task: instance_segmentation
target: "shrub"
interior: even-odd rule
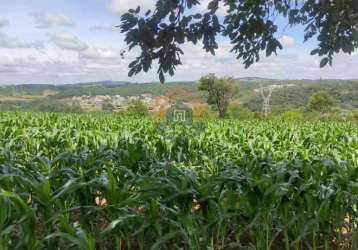
[[[233,105],[229,110],[229,116],[232,118],[240,119],[241,120],[245,120],[254,119],[255,117],[255,113],[248,108],[243,106]]]
[[[152,116],[155,121],[161,121],[165,120],[166,116],[166,110],[168,110],[164,107],[162,105],[159,109],[159,111],[157,112],[152,113]]]
[[[335,102],[334,98],[327,92],[325,91],[319,91],[311,96],[308,103],[308,110],[311,111],[318,111],[325,112],[330,111],[330,109],[334,106]]]
[[[149,115],[149,112],[147,106],[142,102],[138,100],[139,101],[133,101],[130,106],[129,106],[127,110],[127,114],[133,116],[144,117]]]
[[[102,110],[106,112],[110,112],[109,113],[113,112],[115,108],[114,107],[111,101],[106,101],[102,106]]]
[[[83,112],[82,108],[77,104],[74,103],[70,105],[56,101],[45,101],[44,103],[40,103],[37,107],[36,104],[33,108],[37,111],[46,112],[60,112],[79,113]]]
[[[348,115],[348,120],[358,122],[358,110],[355,110],[351,111]]]
[[[197,106],[193,108],[193,115],[194,119],[205,119],[209,118],[210,115],[208,106]]]
[[[302,121],[304,120],[304,116],[302,112],[298,111],[287,111],[283,113],[282,113],[280,117],[285,120],[296,121]]]

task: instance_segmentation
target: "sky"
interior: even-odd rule
[[[130,8],[135,8],[139,3],[145,10],[153,7],[155,0],[13,0],[2,1],[0,11],[0,85],[17,84],[62,84],[108,80],[140,82],[149,82],[158,81],[155,64],[150,72],[128,78],[128,65],[139,52],[134,50],[126,54],[122,59],[120,55],[121,51],[126,48],[124,37],[115,26],[120,24],[120,15]],[[265,57],[248,69],[244,68],[241,60],[236,59],[235,55],[230,52],[231,46],[229,42],[221,39],[220,46],[215,56],[205,53],[200,45],[195,45],[184,44],[183,49],[185,54],[182,58],[183,65],[179,66],[174,77],[167,76],[167,81],[185,81],[196,80],[209,73],[214,73],[220,76],[243,77],[259,77],[279,79],[315,79],[324,78],[347,79],[358,78],[358,53],[347,55],[340,54],[335,56],[333,67],[319,68],[319,58],[310,56],[310,52],[315,45],[315,40],[303,44],[303,27],[285,28],[285,20],[278,20],[280,29],[277,35],[284,47],[277,56]],[[197,8],[201,10],[205,9],[208,0],[203,0],[203,4]],[[223,7],[220,13],[224,13]]]

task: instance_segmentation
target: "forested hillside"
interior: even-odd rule
[[[163,84],[157,83],[135,83],[108,81],[103,82],[83,83],[63,85],[10,85],[0,87],[0,108],[3,110],[18,110],[63,111],[71,111],[71,108],[66,107],[66,100],[73,97],[87,95],[87,96],[106,95],[136,96],[141,94],[148,93],[156,97],[161,96],[165,96],[171,99],[182,100],[189,102],[196,101],[205,101],[203,94],[199,91],[197,82],[171,82]],[[276,85],[284,86],[273,91],[271,104],[274,112],[279,112],[294,109],[303,109],[306,105],[311,95],[321,90],[325,90],[331,94],[336,100],[336,105],[342,108],[349,109],[358,108],[358,80],[281,80],[257,78],[238,78],[240,89],[236,97],[240,103],[253,111],[260,111],[262,107],[262,100],[258,90],[261,86]]]
[[[251,90],[259,87],[261,85],[278,84],[287,85],[290,87],[284,87],[281,89],[277,89],[273,92],[271,105],[272,104],[274,110],[288,110],[303,107],[307,104],[309,98],[315,93],[321,90],[325,90],[333,96],[337,102],[337,105],[343,108],[358,108],[358,81],[320,80],[322,81],[316,81],[303,80],[299,81],[286,81],[258,83],[248,83],[246,82],[242,84],[242,90],[239,95],[239,99],[243,100],[246,106],[253,110],[260,110],[262,103],[261,96]]]

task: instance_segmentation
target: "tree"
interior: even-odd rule
[[[248,108],[244,106],[238,105],[233,105],[229,108],[229,112],[230,118],[233,118],[243,120],[247,120],[254,119],[255,117],[255,113]]]
[[[319,111],[324,112],[329,111],[332,106],[334,105],[335,101],[333,97],[328,93],[325,91],[319,91],[311,96],[308,103],[308,109],[311,111]]]
[[[148,109],[144,103],[142,102],[138,100],[139,101],[134,101],[128,108],[127,110],[128,114],[133,115],[133,116],[144,117],[148,115],[149,113]]]
[[[230,100],[237,92],[238,89],[234,79],[230,78],[218,78],[213,74],[209,74],[209,75],[202,77],[200,80],[199,90],[208,92],[207,99],[208,104],[214,106],[218,110],[220,118],[224,118],[226,115]]]
[[[139,5],[136,10],[131,9],[121,17],[120,31],[125,34],[125,40],[128,45],[128,49],[139,48],[141,54],[129,64],[129,77],[142,71],[146,72],[151,68],[153,61],[158,61],[158,72],[160,81],[164,82],[166,72],[173,76],[177,66],[181,64],[181,57],[184,53],[180,47],[185,43],[195,44],[202,42],[204,50],[214,55],[218,45],[219,35],[228,38],[232,45],[232,52],[236,54],[238,59],[243,59],[244,66],[248,67],[259,60],[261,51],[265,52],[266,56],[270,56],[283,48],[278,38],[278,16],[286,18],[288,26],[301,25],[305,27],[304,41],[314,38],[318,40],[317,46],[310,54],[322,57],[320,67],[332,64],[333,55],[340,52],[351,54],[358,46],[358,5],[355,0],[338,0],[334,1],[324,0],[277,0],[273,1],[263,0],[248,1],[240,0],[209,0],[207,10],[195,14],[195,10],[202,1],[196,0],[158,0],[154,11],[147,11],[143,16]],[[222,18],[219,18],[218,11],[221,7],[228,9]]]
[[[112,112],[116,109],[115,108],[112,103],[112,101],[105,101],[107,102],[103,103],[102,108],[103,111],[111,113]]]

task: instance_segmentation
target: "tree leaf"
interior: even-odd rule
[[[165,81],[165,77],[163,71],[160,71],[159,76],[160,81],[163,85]]]
[[[322,59],[320,63],[320,67],[322,68],[326,66],[329,61],[329,59],[330,58],[326,57]]]

